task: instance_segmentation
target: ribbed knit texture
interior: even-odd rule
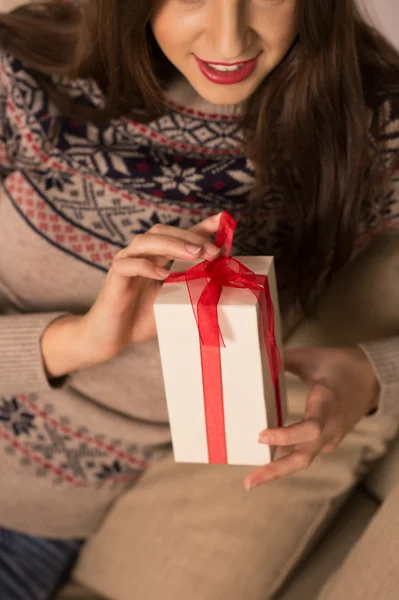
[[[51,322],[63,314],[51,313],[32,315],[20,315],[0,317],[0,353],[1,391],[2,395],[6,394],[38,392],[51,390],[44,368],[40,347],[40,340],[43,332]]]
[[[380,407],[378,412],[390,414],[393,416],[399,416],[399,337],[384,340],[369,342],[366,344],[360,344],[360,346],[373,364],[377,377],[381,386]]]

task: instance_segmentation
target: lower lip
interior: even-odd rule
[[[247,79],[251,75],[255,68],[258,60],[258,57],[247,62],[240,68],[234,71],[217,71],[214,69],[207,63],[195,56],[200,69],[204,76],[215,84],[224,85],[230,85],[239,83]]]

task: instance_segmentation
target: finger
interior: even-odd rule
[[[135,277],[139,276],[156,280],[163,280],[167,278],[169,274],[169,271],[157,266],[152,262],[143,258],[125,258],[121,257],[114,260],[111,268],[113,272],[123,277]]]
[[[180,259],[191,260],[198,258],[204,254],[204,244],[191,244],[175,237],[147,233],[136,235],[130,245],[119,254],[119,257],[128,257],[161,256],[170,257],[173,259],[179,258]]]
[[[322,440],[325,430],[329,414],[330,403],[332,402],[332,391],[321,384],[315,383],[308,396],[304,418],[300,423],[296,423],[290,426],[281,428],[272,428],[262,431],[259,436],[259,442],[273,446],[293,446],[298,444],[315,442]]]
[[[215,245],[208,241],[209,236],[194,232],[191,230],[185,230],[167,225],[158,224],[150,229],[149,234],[165,236],[179,239],[190,245],[202,247],[206,253],[212,256],[216,256],[221,251]]]
[[[330,442],[323,447],[321,451],[324,453],[331,453],[335,451],[339,446],[341,441],[342,441],[342,438],[341,438]]]
[[[278,446],[280,447],[276,447],[274,451],[273,458],[274,461],[288,455],[289,454],[293,452],[296,448],[292,446],[284,446],[286,447]]]
[[[319,442],[323,446],[331,441],[331,436],[337,434],[337,400],[335,392],[324,384],[320,383],[316,383],[311,390],[308,396],[304,418],[304,422],[313,422],[319,427],[320,431]]]
[[[261,485],[293,474],[309,467],[313,461],[317,453],[298,450],[265,466],[246,477],[244,481],[244,487],[249,491]]]
[[[223,213],[219,213],[202,221],[196,225],[190,228],[189,231],[197,233],[208,238],[217,232],[219,227],[221,217]]]
[[[311,418],[287,427],[264,430],[259,437],[259,443],[266,444],[272,446],[291,446],[302,443],[313,442],[320,439],[322,432],[321,424],[318,420]]]

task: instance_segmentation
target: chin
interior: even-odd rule
[[[254,90],[238,90],[236,86],[220,86],[220,89],[211,90],[209,89],[204,90],[202,86],[196,86],[197,93],[206,101],[216,105],[235,105],[244,102],[253,94]]]

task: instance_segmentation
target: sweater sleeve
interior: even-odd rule
[[[50,383],[47,378],[42,358],[40,344],[42,334],[48,325],[64,313],[31,314],[27,315],[1,315],[2,310],[0,305],[0,386],[1,394],[12,394],[33,392],[51,389],[52,384],[57,385],[58,381]],[[4,72],[5,66],[5,56],[0,50],[0,183],[13,170],[13,166],[8,146],[9,135],[6,115],[7,99],[7,79]]]
[[[395,419],[399,419],[399,337],[396,337],[388,339],[361,344],[360,347],[371,362],[374,368],[376,375],[381,387],[379,402],[378,414],[381,414],[394,417]]]
[[[374,115],[374,132],[371,137],[386,166],[390,170],[394,169],[390,184],[382,200],[369,212],[363,224],[365,229],[370,231],[369,237],[380,234],[399,235],[399,115],[398,111],[399,97],[399,85],[393,91],[396,97],[396,103],[385,100]],[[387,415],[399,420],[399,337],[394,337],[365,343],[358,345],[364,352],[372,364],[381,387],[378,413]],[[397,327],[392,333],[393,337],[399,333],[399,304],[397,310]],[[399,286],[399,281],[392,281],[392,285]],[[399,270],[397,274],[399,280]]]
[[[41,338],[48,325],[55,320],[66,314],[64,313],[44,313],[42,314],[12,315],[0,316],[0,389],[2,394],[14,394],[47,391],[60,386],[66,378],[48,381],[41,352]]]
[[[12,169],[12,161],[11,161],[7,146],[7,123],[6,118],[7,96],[7,92],[5,79],[3,75],[4,71],[3,57],[0,50],[0,182]]]
[[[381,387],[378,413],[390,415],[396,419],[399,419],[399,337],[393,337],[379,341],[368,342],[360,345],[360,346],[372,364]],[[384,234],[399,236],[399,171],[397,171],[392,178],[390,187],[381,206],[380,218],[382,222],[381,233]],[[397,315],[398,331],[392,331],[393,336],[399,332],[399,304],[397,310]],[[392,282],[392,285],[399,286],[399,270],[398,272],[398,281]],[[399,131],[398,129],[397,149],[399,155]]]
[[[381,387],[378,413],[389,415],[399,420],[399,337],[394,337],[383,340],[368,342],[360,345],[360,346],[372,364]],[[381,229],[384,234],[399,235],[399,171],[396,171],[392,178],[390,187],[381,206],[381,210],[380,217],[383,224]],[[399,154],[399,126],[397,134],[391,141],[396,138],[396,143],[391,148],[395,148],[398,156]],[[399,304],[397,310],[397,316],[398,330],[399,332]],[[398,281],[391,283],[399,287],[399,271],[398,273]],[[393,330],[392,334],[398,333]]]

